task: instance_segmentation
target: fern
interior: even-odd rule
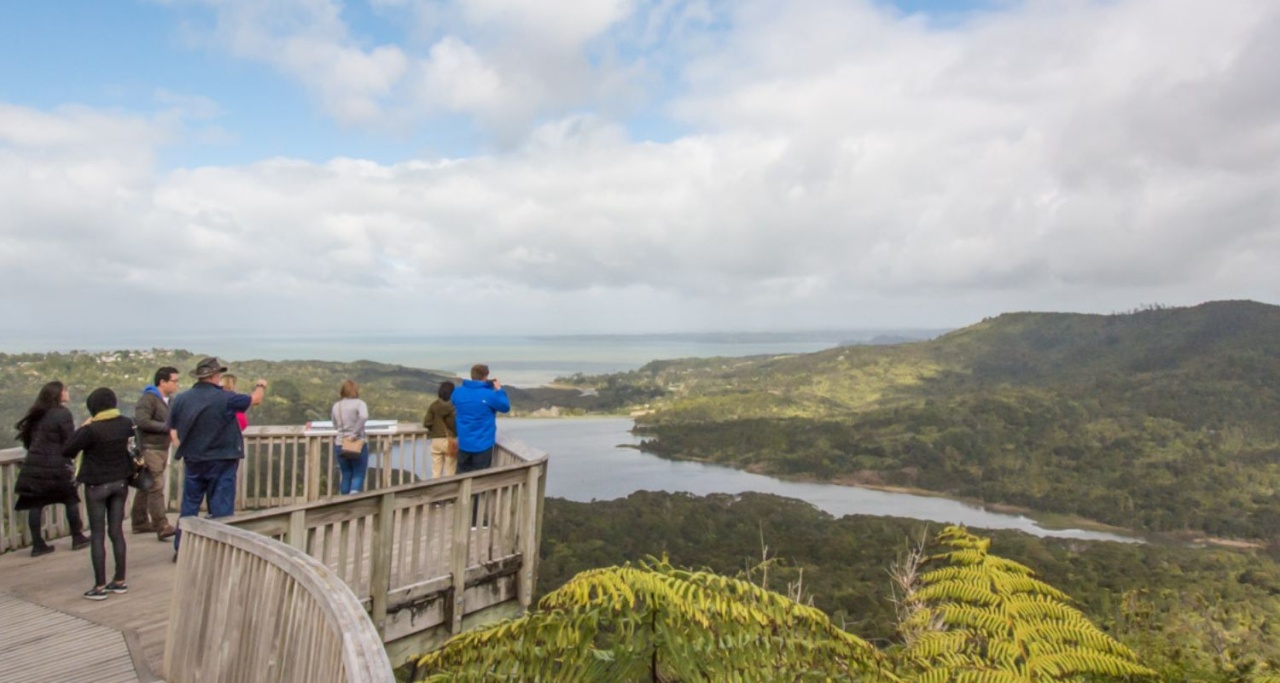
[[[823,612],[744,581],[709,573],[679,570],[663,560],[585,571],[540,601],[536,611],[524,617],[453,637],[444,648],[420,658],[418,666],[428,681],[775,681],[838,680],[895,681],[882,655],[868,643],[832,625]]]
[[[907,644],[902,652],[902,662],[910,680],[920,683],[1033,683],[1109,679],[1152,676],[1156,673],[1140,665],[1133,652],[1094,626],[1080,611],[1069,605],[1070,596],[1036,579],[1027,566],[989,554],[990,540],[972,535],[961,527],[947,527],[936,538],[947,550],[929,558],[928,563],[943,565],[920,574],[911,595],[920,607],[899,625]]]

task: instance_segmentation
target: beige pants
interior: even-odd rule
[[[457,466],[457,455],[448,455],[448,448],[449,438],[431,438],[432,479],[436,479],[442,476],[451,476],[456,474]]]
[[[148,529],[155,531],[160,531],[170,526],[167,518],[164,492],[168,450],[144,450],[142,454],[146,467],[154,474],[153,485],[146,491],[134,490],[134,500],[131,510],[131,525],[134,531]]]

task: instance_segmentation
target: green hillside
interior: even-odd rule
[[[453,378],[451,373],[371,362],[273,361],[223,359],[241,380],[240,391],[249,391],[255,378],[262,377],[271,381],[263,403],[249,413],[252,425],[301,424],[311,420],[327,420],[342,380],[355,379],[374,419],[421,420],[441,382]],[[193,381],[185,375],[205,355],[182,350],[151,349],[90,352],[0,354],[0,426],[8,430],[24,414],[43,384],[54,379],[68,383],[73,398],[69,407],[77,418],[87,417],[83,401],[91,390],[102,385],[112,388],[120,398],[122,410],[129,415],[143,387],[150,383],[159,366],[176,366],[183,374],[183,388]],[[530,391],[508,386],[516,414],[556,404],[582,410],[594,407],[599,397],[581,397],[576,390],[542,388]],[[6,439],[0,440],[0,448],[13,446],[11,429]]]
[[[658,395],[638,422],[647,450],[670,457],[704,459],[776,474],[875,485],[912,487],[1043,511],[1077,515],[1120,526],[1162,532],[1186,532],[1272,541],[1280,535],[1280,307],[1241,300],[1113,315],[1018,313],[1002,315],[931,341],[891,346],[852,346],[796,356],[654,362],[637,371],[578,382]]]

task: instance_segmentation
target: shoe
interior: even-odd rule
[[[95,587],[86,592],[81,596],[86,599],[98,601],[105,600],[109,594],[104,588],[99,588]]]
[[[135,535],[153,533],[157,531],[156,529],[149,525],[136,525],[131,527],[131,533]]]
[[[162,542],[171,538],[175,535],[177,531],[176,527],[167,524],[164,528],[156,532],[158,540]]]
[[[109,593],[120,594],[128,593],[128,584],[122,581],[113,581],[105,586],[103,590]]]
[[[71,546],[72,550],[79,550],[91,545],[91,540],[89,536],[81,535],[79,536],[73,536]]]
[[[50,545],[45,545],[43,546],[36,546],[32,548],[31,557],[37,557],[54,552],[55,547]]]
[[[178,553],[176,550],[173,556],[172,562],[176,564],[178,560]]]

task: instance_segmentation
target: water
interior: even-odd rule
[[[970,504],[944,498],[881,491],[828,484],[786,481],[713,464],[669,460],[618,445],[638,445],[641,440],[630,432],[633,422],[625,418],[535,419],[500,419],[500,433],[523,441],[550,454],[546,495],[582,502],[617,499],[639,490],[686,492],[696,495],[757,491],[803,500],[837,517],[852,514],[894,516],[987,529],[1015,529],[1038,536],[1132,542],[1139,539],[1109,533],[1076,529],[1046,529],[1027,516],[992,512]]]

